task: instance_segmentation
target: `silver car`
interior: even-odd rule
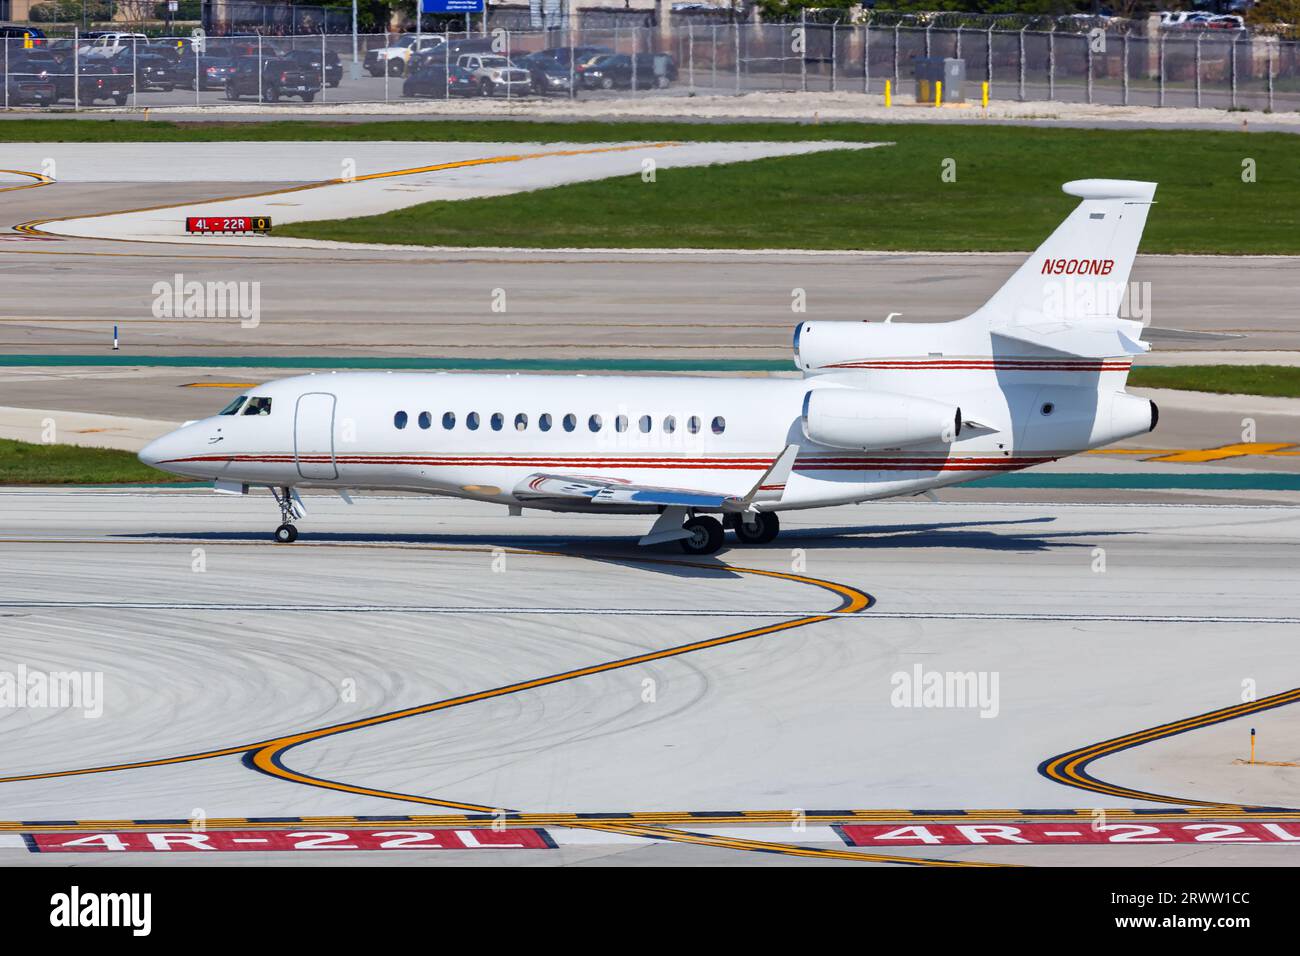
[[[480,92],[482,96],[505,95],[526,95],[531,92],[531,76],[528,70],[518,67],[504,56],[495,54],[464,54],[457,60],[457,65],[477,77]]]

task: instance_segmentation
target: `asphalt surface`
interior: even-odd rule
[[[1243,681],[1254,681],[1261,699],[1300,684],[1293,653],[1295,509],[1263,506],[1054,506],[896,502],[791,515],[776,546],[731,551],[683,567],[674,552],[636,549],[642,519],[506,515],[484,505],[416,497],[309,498],[303,537],[291,548],[268,542],[276,514],[267,495],[237,499],[205,493],[8,492],[1,494],[0,570],[8,583],[0,619],[3,666],[102,672],[102,715],[90,720],[74,709],[13,710],[0,785],[0,820],[115,820],[455,813],[474,807],[535,813],[907,808],[1158,808],[1162,799],[1284,805],[1295,798],[1286,767],[1242,765],[1251,724],[1272,761],[1292,761],[1296,714],[1285,706],[1101,757],[1089,770],[1095,778],[1152,798],[1111,797],[1043,775],[1038,764],[1064,751],[1241,702]],[[876,853],[994,862],[1282,865],[1291,855],[1274,846],[1155,845],[1143,847],[905,847]],[[622,862],[729,862],[721,844],[660,850],[632,834],[554,827],[588,842],[551,851],[496,851],[481,862],[559,863],[626,855]],[[895,675],[916,667],[1000,675],[995,715],[963,707],[907,708],[891,697]],[[272,776],[249,769],[239,748],[356,720],[354,729],[296,743]],[[870,608],[680,653],[674,648],[836,610],[856,593],[875,598]],[[740,828],[754,840],[834,846],[824,829]],[[512,691],[513,684],[643,654],[660,656]],[[159,760],[150,766],[51,779],[49,772]],[[505,686],[485,698],[448,708],[423,705]],[[5,862],[31,862],[26,849],[9,845]],[[286,854],[239,853],[235,859],[286,858]],[[371,854],[333,853],[334,860],[363,861]],[[446,862],[469,854],[412,854]]]

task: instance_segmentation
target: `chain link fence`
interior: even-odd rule
[[[1297,42],[1235,33],[1149,36],[1042,31],[804,22],[776,24],[689,22],[655,26],[358,35],[313,33],[285,36],[210,37],[200,46],[189,36],[147,38],[126,34],[3,41],[4,108],[170,107],[245,102],[392,103],[419,97],[582,98],[741,94],[760,91],[822,91],[881,95],[889,82],[896,103],[910,103],[914,61],[922,57],[956,57],[966,60],[966,77],[977,98],[980,84],[987,81],[993,101],[1033,101],[1285,111],[1300,109]]]

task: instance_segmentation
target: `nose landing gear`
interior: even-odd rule
[[[296,492],[289,485],[277,490],[274,486],[270,489],[280,509],[282,522],[274,534],[274,540],[278,543],[293,543],[298,537],[297,527],[291,522],[295,519],[299,519],[305,515],[305,510]]]

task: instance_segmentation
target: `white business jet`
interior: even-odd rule
[[[268,486],[282,511],[276,541],[293,542],[304,510],[299,488],[334,489],[349,502],[349,488],[419,492],[550,511],[656,515],[641,545],[677,540],[687,554],[713,554],[724,543],[724,522],[742,544],[764,544],[776,538],[779,512],[907,495],[1037,465],[1152,430],[1159,414],[1154,403],[1124,391],[1133,355],[1146,351],[1141,323],[1119,317],[1120,304],[1156,186],[1145,182],[1083,179],[1063,188],[1083,201],[984,307],[962,320],[931,324],[803,321],[794,332],[794,360],[802,378],[747,379],[690,377],[483,375],[467,373],[326,373],[272,381],[236,399],[218,415],[188,424],[142,449],[140,461],[177,475],[214,481],[218,492],[244,494],[253,486]]]

